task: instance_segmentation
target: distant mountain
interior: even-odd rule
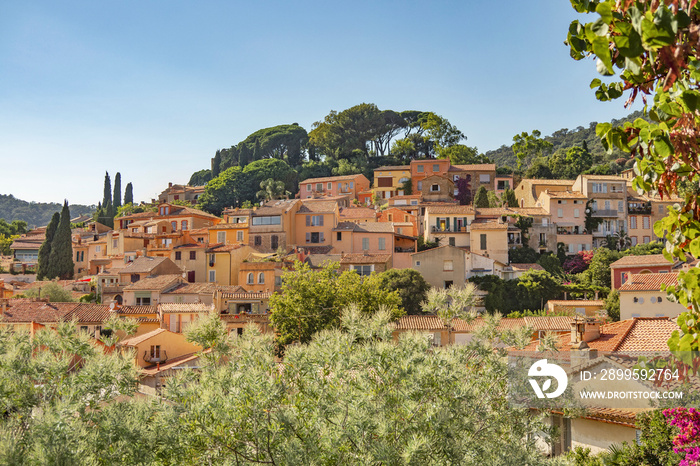
[[[0,217],[9,222],[16,220],[25,220],[30,227],[44,226],[48,224],[54,212],[60,212],[64,205],[57,203],[45,203],[29,202],[18,199],[11,195],[6,195],[0,194]],[[96,210],[96,206],[74,205],[69,205],[71,217],[75,218],[83,214],[90,215]]]
[[[585,140],[589,151],[592,155],[595,164],[612,161],[623,156],[616,148],[611,155],[607,154],[601,143],[599,138],[595,133],[595,128],[598,122],[590,122],[587,128],[580,126],[574,129],[563,128],[543,138],[553,144],[552,153],[559,149],[566,149],[576,146],[581,147]],[[511,146],[504,145],[497,149],[484,153],[500,167],[505,166],[509,166],[513,168],[517,166],[517,160],[514,154]],[[643,116],[640,111],[636,111],[624,118],[617,120],[612,120],[613,126],[618,126],[627,121],[632,121]]]

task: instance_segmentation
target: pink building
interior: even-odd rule
[[[363,174],[355,174],[353,175],[317,178],[311,178],[300,182],[299,198],[304,199],[331,196],[345,196],[349,195],[358,200],[358,193],[369,190],[370,186],[370,182]]]

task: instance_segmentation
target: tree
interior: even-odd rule
[[[531,134],[524,132],[513,137],[514,143],[512,147],[518,162],[517,166],[518,170],[525,168],[529,168],[531,161],[540,157],[547,156],[553,145],[541,137],[541,131],[534,129]]]
[[[288,165],[285,161],[277,159],[264,159],[252,162],[245,166],[242,171],[241,185],[237,190],[239,197],[239,201],[248,201],[255,202],[257,193],[260,189],[260,183],[265,180],[272,178],[283,183],[286,190],[293,194],[297,192],[298,187],[296,171]]]
[[[480,186],[476,193],[474,201],[474,206],[478,208],[487,208],[490,206],[489,203],[488,195],[487,191],[484,186]]]
[[[288,197],[290,193],[285,190],[284,182],[280,181],[276,181],[272,178],[268,178],[268,179],[260,182],[260,189],[256,195],[260,200],[266,201],[274,199],[279,199],[286,196]]]
[[[211,178],[215,178],[218,177],[221,172],[221,151],[217,150],[214,158],[212,158],[211,163],[211,168],[210,172],[211,174]]]
[[[104,191],[103,195],[102,206],[105,206],[112,203],[112,192],[110,176],[109,176],[108,172],[105,173],[104,186]]]
[[[595,286],[610,288],[611,284],[610,264],[616,261],[623,256],[620,252],[611,250],[607,248],[601,247],[595,250],[588,269],[584,273],[584,283]]]
[[[512,248],[508,250],[508,258],[510,263],[536,263],[540,255],[533,249],[529,247],[522,247],[520,248]]]
[[[586,24],[574,20],[570,25],[567,40],[573,58],[579,60],[595,55],[597,71],[604,76],[615,76],[610,83],[595,78],[590,84],[598,100],[607,101],[618,99],[627,93],[626,106],[641,95],[645,102],[648,120],[640,119],[617,128],[609,123],[601,123],[595,128],[607,150],[616,147],[637,159],[633,187],[641,192],[659,193],[663,196],[673,196],[684,180],[696,181],[700,175],[700,163],[696,158],[700,128],[700,85],[695,64],[700,48],[697,40],[700,23],[700,6],[695,2],[616,2],[611,0],[590,2],[577,0],[571,3],[579,13],[597,13],[596,21]],[[700,257],[700,204],[695,197],[686,192],[683,201],[669,211],[668,216],[654,225],[655,235],[666,238],[668,244],[665,256],[684,259],[687,252]],[[679,273],[679,286],[669,290],[688,311],[678,316],[678,323],[692,323],[673,336],[669,342],[670,349],[688,353],[700,350],[700,288],[697,284],[700,277],[700,269],[694,267]],[[653,95],[653,103],[647,100],[647,95]]]
[[[236,207],[241,201],[240,188],[243,183],[243,176],[241,167],[237,166],[225,169],[218,177],[213,179],[206,185],[204,193],[199,197],[199,207],[205,211],[215,215],[220,216],[224,209],[228,207]]]
[[[296,262],[293,270],[285,272],[282,277],[282,291],[270,297],[270,319],[277,333],[277,343],[283,347],[295,341],[307,343],[315,333],[325,329],[339,328],[341,311],[351,303],[359,306],[360,311],[366,314],[374,313],[382,306],[389,310],[393,318],[397,318],[404,313],[400,308],[401,300],[397,291],[390,291],[382,287],[377,273],[365,278],[353,271],[339,272],[337,263],[328,263],[319,270],[312,270],[307,263]]]
[[[536,262],[543,267],[547,272],[556,277],[560,277],[563,276],[563,270],[562,265],[558,257],[551,252],[547,252],[542,254]]]
[[[47,299],[51,302],[73,302],[74,300],[70,291],[65,289],[60,285],[58,283],[49,281],[45,283],[40,283],[39,287],[32,288],[23,293],[27,298],[38,298]]]
[[[502,198],[504,202],[505,202],[507,207],[515,207],[515,208],[519,207],[518,201],[514,191],[513,189],[507,188],[504,192]]]
[[[494,208],[500,207],[502,206],[502,202],[494,191],[490,190],[487,191],[487,196],[489,204],[489,207]]]
[[[133,187],[131,182],[129,182],[126,186],[124,198],[124,204],[133,204],[134,200],[133,199]]]
[[[52,278],[56,276],[55,269],[50,261],[52,243],[57,230],[60,219],[60,214],[55,212],[46,229],[45,239],[38,252],[37,273],[37,279],[42,280],[46,278]]]
[[[196,172],[192,174],[190,179],[187,185],[194,186],[204,186],[213,178],[212,173],[210,169],[204,169]],[[125,204],[127,203],[125,200]]]
[[[60,216],[60,220],[51,244],[51,249],[49,257],[50,266],[49,270],[52,272],[45,277],[51,279],[57,277],[61,279],[73,279],[74,269],[70,223],[70,213],[67,201],[65,201]]]
[[[118,208],[122,205],[121,186],[121,175],[118,171],[115,176],[114,185],[113,203],[114,208]]]
[[[478,154],[478,151],[476,147],[471,147],[461,144],[455,144],[455,145],[444,147],[440,152],[440,158],[449,158],[452,165],[471,164],[488,164],[493,162],[488,157],[482,154]]]
[[[401,306],[408,315],[418,315],[423,313],[421,305],[426,299],[430,286],[419,272],[413,269],[391,269],[376,275],[381,288],[391,291],[397,291],[401,301]]]
[[[518,286],[524,288],[527,292],[527,299],[529,306],[526,308],[533,309],[543,309],[546,302],[551,299],[555,299],[561,292],[561,283],[553,276],[549,272],[538,270],[529,270],[519,277],[518,282]]]
[[[590,169],[593,163],[592,155],[587,150],[580,147],[572,147],[567,150],[560,149],[553,154],[549,159],[549,165],[552,175],[555,179],[574,179],[580,174],[585,172]]]
[[[607,312],[609,318],[613,321],[620,321],[620,298],[618,290],[612,290],[608,295],[605,300],[604,305]]]
[[[451,336],[453,329],[454,320],[459,319],[469,322],[476,317],[476,312],[474,308],[476,301],[476,286],[472,283],[467,283],[461,286],[453,286],[448,289],[442,288],[430,288],[427,294],[426,300],[422,304],[423,312],[437,315],[440,319],[448,332],[447,344],[453,343]]]
[[[606,240],[606,247],[613,250],[622,251],[627,249],[631,247],[632,241],[624,229],[622,229],[614,234],[607,237]]]
[[[469,173],[464,178],[460,177],[456,180],[455,185],[458,191],[455,197],[461,205],[469,205],[472,201],[471,176]]]

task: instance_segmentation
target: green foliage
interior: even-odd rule
[[[243,176],[241,167],[236,166],[224,170],[218,177],[213,179],[207,184],[204,192],[199,199],[199,207],[205,211],[220,216],[225,208],[236,206],[242,197],[240,192],[240,188],[243,184]]]
[[[60,219],[60,214],[55,212],[46,229],[45,240],[40,247],[38,252],[37,275],[37,280],[42,280],[45,278],[52,278],[56,276],[55,267],[52,266],[50,259],[52,243],[57,230]]]
[[[211,174],[210,178],[214,178],[218,177],[221,172],[221,151],[217,150],[214,158],[212,158],[211,165],[210,176]]]
[[[405,195],[412,195],[413,193],[413,184],[411,179],[410,178],[401,184],[400,190],[403,190]]]
[[[539,260],[539,255],[536,251],[529,247],[524,247],[518,248],[512,248],[508,250],[509,263],[535,263]]]
[[[507,188],[504,192],[502,198],[505,203],[507,207],[515,207],[515,208],[519,207],[517,198],[513,189]]]
[[[487,191],[484,186],[480,186],[476,193],[474,200],[474,206],[478,208],[488,208],[490,204],[489,205],[489,200]]]
[[[461,144],[454,144],[456,145],[446,146],[440,150],[440,158],[449,158],[452,165],[471,164],[488,164],[493,162],[489,158],[482,154],[478,154],[478,151],[476,147],[471,147]]]
[[[390,291],[397,291],[401,301],[401,306],[408,315],[418,315],[424,313],[421,305],[426,299],[430,286],[419,272],[413,269],[391,269],[377,274],[377,279],[381,288]]]
[[[524,132],[513,137],[513,151],[518,161],[517,166],[519,170],[527,168],[530,166],[532,160],[549,155],[553,147],[552,143],[540,137],[542,133],[538,130],[533,130],[531,134]]]
[[[189,181],[188,180],[188,185],[193,186],[204,186],[213,178],[211,169],[204,169],[196,172],[192,174]]]
[[[133,204],[134,200],[133,199],[133,186],[131,182],[129,182],[126,186],[125,190],[124,201],[123,201],[125,205],[128,204]]]
[[[586,233],[590,234],[597,229],[597,228],[602,222],[604,218],[594,217],[592,216],[593,210],[592,205],[595,199],[590,199],[586,201],[585,211],[584,226]]]
[[[611,280],[610,265],[622,257],[620,252],[611,250],[607,248],[601,247],[596,249],[588,269],[582,273],[582,283],[589,285],[608,288],[611,288]]]
[[[282,277],[282,293],[275,293],[270,300],[270,319],[277,332],[277,344],[283,347],[295,341],[309,342],[314,334],[324,329],[339,328],[341,311],[351,303],[357,305],[364,314],[374,313],[381,306],[389,311],[393,319],[402,316],[401,299],[397,291],[390,291],[382,287],[378,274],[373,274],[368,277],[362,277],[354,271],[339,272],[337,263],[329,263],[319,270],[312,270],[309,265],[296,262],[293,270],[285,272]]]
[[[572,147],[565,151],[561,149],[555,152],[549,159],[549,166],[552,174],[555,179],[574,179],[580,174],[590,169],[593,163],[592,155],[586,149],[579,147]]]
[[[108,172],[105,173],[104,186],[103,199],[101,205],[105,206],[112,203],[112,195],[111,180]]]
[[[10,195],[0,194],[0,218],[9,219],[14,219],[18,221],[24,221],[30,227],[44,226],[48,224],[54,212],[60,211],[63,204],[55,203],[48,203],[28,202],[17,199]],[[74,205],[69,205],[70,209],[76,216],[85,214],[90,215],[94,210],[96,206]]]
[[[605,309],[607,310],[608,316],[612,321],[620,321],[620,299],[618,290],[612,290],[608,295],[605,301]]]
[[[309,136],[304,128],[295,123],[290,125],[280,125],[259,130],[250,135],[238,145],[239,151],[242,145],[253,152],[253,161],[272,158],[276,159],[283,160],[293,167],[300,166],[303,160],[303,152],[309,140]],[[239,161],[239,165],[244,166],[246,164]],[[223,165],[227,167],[231,165]]]
[[[51,248],[49,256],[49,269],[50,273],[45,277],[51,279],[57,277],[61,279],[69,279],[73,278],[74,272],[74,268],[71,233],[70,226],[70,213],[67,201],[65,201],[64,206],[60,214],[60,218],[56,232],[51,243]]]
[[[557,256],[550,252],[546,252],[541,255],[537,261],[537,263],[543,267],[547,272],[556,277],[560,277],[564,274],[561,261]]]
[[[113,205],[116,209],[122,205],[121,184],[121,174],[118,172],[115,176],[114,184],[113,201]]]
[[[532,227],[534,220],[532,217],[518,216],[518,217],[514,225],[521,230],[521,239],[523,247],[526,248],[529,246],[529,229]]]
[[[27,222],[20,220],[15,220],[8,224],[4,219],[0,218],[0,255],[10,255],[11,251],[10,247],[14,240],[28,231]]]
[[[497,207],[501,207],[502,203],[502,202],[494,191],[490,190],[487,191],[487,196],[489,204],[489,207],[495,208]]]
[[[263,201],[267,201],[275,199],[280,199],[284,197],[288,197],[290,193],[285,190],[284,182],[280,181],[276,181],[272,178],[269,178],[260,182],[260,190],[256,194],[257,198],[261,199]]]
[[[483,299],[484,306],[489,313],[499,312],[505,314],[517,311],[523,311],[527,309],[541,309],[548,300],[557,298],[561,292],[561,285],[559,280],[546,271],[530,270],[517,279],[509,280],[504,280],[496,276],[490,275],[469,278],[469,281],[476,284],[480,290],[488,292]]]
[[[439,247],[440,238],[439,237],[435,237],[435,241],[433,242],[429,241],[425,241],[424,237],[423,236],[419,236],[417,241],[417,245],[418,251],[422,251]]]
[[[26,298],[38,298],[47,299],[51,302],[75,302],[70,291],[65,289],[57,283],[52,281],[48,281],[44,282],[39,282],[40,286],[32,288],[23,293]]]

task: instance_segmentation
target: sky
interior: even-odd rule
[[[0,3],[0,192],[28,201],[95,204],[102,198],[104,173],[121,173],[122,187],[132,181],[135,200],[151,200],[171,182],[185,184],[193,172],[208,167],[217,149],[231,147],[258,129],[295,122],[310,131],[313,123],[322,119],[332,110],[340,111],[363,102],[376,104],[380,109],[433,111],[447,119],[467,136],[466,144],[484,152],[512,143],[513,135],[538,128],[544,134],[629,115],[621,101],[603,103],[596,101],[588,83],[597,76],[592,60],[573,61],[564,42],[570,22],[578,17],[567,0],[512,1],[498,4],[480,1],[357,1],[340,3],[324,1],[133,1],[103,2],[66,0]]]

